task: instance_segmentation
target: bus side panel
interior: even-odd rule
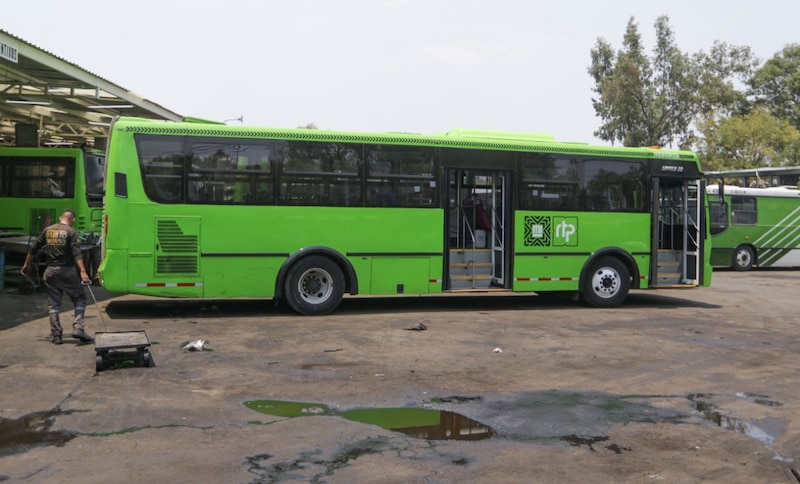
[[[423,294],[428,292],[428,288],[430,268],[430,259],[425,257],[372,257],[372,271],[371,294]]]
[[[616,248],[631,255],[641,270],[648,267],[650,248],[650,215],[643,213],[621,213],[543,212],[517,211],[515,215],[515,238],[516,256],[514,264],[514,279],[513,290],[518,291],[574,291],[580,288],[580,274],[587,260],[599,249]]]
[[[200,256],[199,247],[201,218],[189,215],[160,217],[153,214],[152,206],[141,204],[132,204],[128,206],[132,219],[137,221],[128,232],[128,240],[127,249],[114,247],[114,238],[109,240],[101,267],[101,275],[103,284],[108,290],[171,297],[204,297],[204,286],[200,271]],[[122,223],[118,214],[116,219],[108,221],[109,225]],[[111,227],[110,234],[119,233]]]
[[[26,235],[37,236],[47,225],[57,222],[60,215],[65,208],[71,208],[71,200],[64,201],[59,199],[23,198],[8,199],[0,198],[0,206],[3,206],[2,211],[8,214],[3,217],[2,227],[11,232],[18,232]],[[76,222],[75,229],[79,230]]]
[[[286,257],[271,257],[249,256],[241,257],[231,256],[213,257],[201,257],[201,271],[205,297],[225,298],[232,297],[274,297],[275,280]]]
[[[579,282],[580,268],[586,263],[587,255],[554,254],[550,255],[526,255],[518,253],[515,264],[515,276],[513,286],[513,291],[574,291],[579,289]]]
[[[372,275],[372,261],[371,257],[363,256],[358,256],[356,257],[349,257],[348,259],[352,266],[358,278],[358,284],[359,294],[372,294],[371,283]]]
[[[760,197],[757,200],[757,224],[753,229],[750,239],[757,250],[757,263],[759,267],[800,267],[800,204],[800,200],[795,198]]]
[[[711,253],[711,265],[714,267],[730,267],[733,255],[733,248],[729,247],[720,247],[713,245]],[[720,242],[716,237],[712,243],[716,244]]]
[[[129,292],[135,292],[130,290],[127,277],[128,273],[128,252],[124,249],[111,249],[105,248],[99,271],[101,284],[107,291],[124,293]],[[115,270],[109,271],[105,269],[112,266]]]
[[[143,294],[192,297],[273,297],[278,271],[289,256],[309,247],[327,247],[347,257],[354,266],[361,294],[396,294],[400,283],[404,293],[429,293],[431,278],[442,279],[443,211],[434,209],[399,209],[347,207],[304,207],[129,204],[130,220],[136,220],[136,231],[128,237],[129,256],[137,261],[128,268],[128,291]],[[194,252],[182,253],[174,251],[193,243],[190,237],[197,232],[198,274],[180,271],[165,275],[158,267],[175,259],[176,263],[191,263],[190,257]],[[159,228],[179,239],[171,253],[158,255],[164,248],[164,237],[158,235]],[[188,220],[198,213],[203,215],[196,231],[188,226]],[[112,265],[113,253],[109,253],[107,268],[120,268]],[[441,283],[432,287],[441,291]]]
[[[370,257],[361,256],[348,258],[358,276],[359,294],[387,295],[394,294],[433,294],[442,292],[443,256],[434,256],[425,258],[415,257]]]

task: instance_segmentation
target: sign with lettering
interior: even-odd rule
[[[8,60],[15,63],[18,63],[18,48],[14,46],[1,41],[0,42],[0,58]]]

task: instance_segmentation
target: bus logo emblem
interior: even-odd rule
[[[526,216],[524,220],[524,245],[530,247],[567,246],[577,246],[577,230],[578,224],[577,217]],[[553,234],[553,227],[555,227],[555,234]]]
[[[577,217],[555,217],[556,227],[553,243],[554,246],[577,246]]]
[[[551,218],[544,216],[526,216],[524,226],[524,245],[529,247],[544,246],[551,246]]]

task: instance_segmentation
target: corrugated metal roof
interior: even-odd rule
[[[7,144],[16,142],[16,124],[34,126],[40,144],[72,143],[103,147],[110,120],[119,115],[134,116],[152,119],[178,121],[182,116],[80,67],[75,64],[42,49],[0,29],[0,138]]]

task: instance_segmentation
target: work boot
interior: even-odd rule
[[[61,334],[53,334],[52,336],[52,340],[51,340],[54,345],[60,345],[63,343],[62,336]]]
[[[83,331],[85,330],[79,329],[75,329],[73,332],[72,337],[79,340],[84,343],[92,342],[92,338]]]

